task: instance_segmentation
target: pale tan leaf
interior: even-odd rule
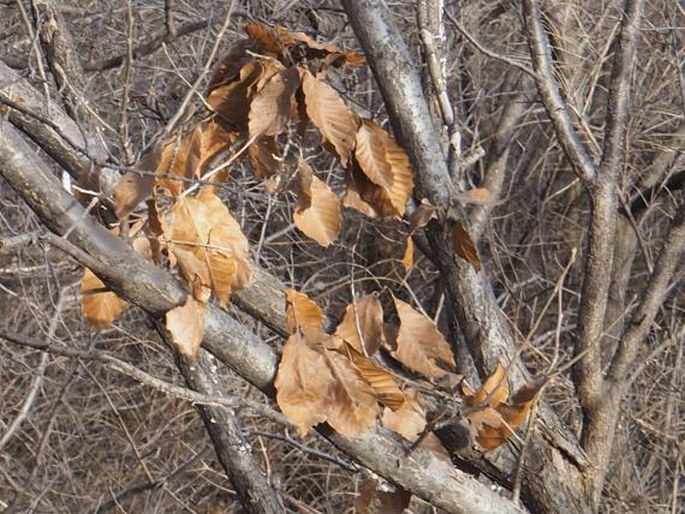
[[[205,323],[205,313],[206,305],[196,300],[189,294],[184,305],[173,308],[166,313],[166,328],[170,333],[174,343],[181,353],[190,357],[195,361],[204,335]]]
[[[462,203],[467,204],[486,205],[490,205],[494,203],[494,199],[492,194],[489,189],[483,188],[473,188],[463,193],[456,195],[456,199]]]
[[[398,387],[391,373],[377,365],[369,358],[358,352],[347,343],[344,343],[338,350],[341,354],[346,355],[369,385],[370,385],[379,401],[384,405],[395,410],[401,408],[405,401],[405,395]]]
[[[358,123],[357,118],[347,106],[337,91],[327,84],[317,79],[306,69],[300,68],[302,87],[305,99],[306,113],[323,137],[324,141],[332,145],[343,166],[346,166],[354,146]]]
[[[394,172],[386,156],[386,148],[392,143],[394,143],[388,134],[373,121],[364,119],[356,134],[355,156],[361,169],[372,182],[381,187],[388,189],[392,187],[394,179]]]
[[[81,283],[81,291],[82,295],[81,304],[82,312],[86,320],[98,329],[106,328],[124,312],[128,304],[115,293],[110,291],[95,292],[107,288],[104,284],[90,269],[85,268],[83,277]]]
[[[454,368],[455,364],[451,350],[441,333],[437,329],[433,321],[414,309],[408,304],[392,296],[394,301],[400,321],[400,325],[396,341],[396,348],[392,355],[405,366],[411,370],[432,378],[440,377],[446,374],[446,370],[437,365],[441,364],[450,368]]]
[[[344,339],[358,352],[371,357],[385,342],[382,307],[377,297],[373,295],[365,295],[347,306],[343,319],[336,329],[336,335]]]
[[[326,184],[315,176],[312,176],[311,189],[311,202],[308,207],[302,208],[298,205],[293,214],[293,220],[298,229],[321,245],[328,246],[338,238],[342,222],[342,216],[339,201],[337,197]]]
[[[308,327],[323,331],[322,327],[323,323],[323,311],[318,305],[305,294],[291,289],[286,289],[286,328],[289,334],[294,334],[298,329],[303,330]]]
[[[407,238],[407,242],[403,258],[403,264],[406,272],[408,272],[413,266],[414,260],[413,262],[414,245],[413,240],[411,235]]]
[[[335,381],[330,396],[327,411],[327,421],[335,431],[344,436],[353,437],[375,425],[379,412],[379,408],[374,391],[357,369],[346,357],[335,351],[324,350],[324,355]]]
[[[330,368],[327,364],[321,349],[314,349],[308,345],[302,333],[296,332],[290,336],[285,345],[274,384],[277,392],[276,401],[286,417],[298,427],[299,435],[304,436],[313,427],[322,422],[326,421],[333,388],[333,377]]]
[[[248,243],[239,226],[226,207],[210,189],[204,189],[196,198],[184,197],[173,205],[171,227],[172,250],[180,249],[192,252],[200,262],[204,262],[209,273],[210,287],[222,305],[225,305],[232,291],[245,287],[250,281],[252,272],[248,256],[249,252]]]
[[[474,267],[476,271],[480,271],[482,265],[477,250],[476,246],[467,230],[461,222],[456,222],[454,225],[452,236],[454,252],[460,257],[466,260]]]
[[[299,70],[294,66],[274,74],[265,84],[264,87],[255,94],[250,105],[248,128],[250,136],[257,136],[261,135],[274,136],[283,132],[291,116],[294,106],[294,94],[300,84]]]
[[[385,408],[383,413],[382,422],[383,426],[398,433],[408,440],[414,442],[423,431],[426,425],[425,412],[418,402],[415,394],[410,394],[405,397],[405,401],[399,409],[393,410],[389,408]]]

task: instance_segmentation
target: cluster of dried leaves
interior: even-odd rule
[[[431,319],[390,294],[392,313],[385,313],[381,302],[376,295],[365,295],[347,307],[342,320],[332,335],[323,330],[324,314],[318,305],[302,293],[290,289],[287,293],[286,317],[290,336],[285,346],[275,382],[278,403],[282,411],[297,426],[302,436],[317,424],[325,422],[342,435],[353,436],[375,425],[379,418],[384,426],[413,441],[419,438],[427,424],[424,411],[419,402],[417,392],[410,387],[401,387],[395,376],[379,359],[382,350],[387,356],[418,375],[432,380],[448,378],[455,365],[450,347]],[[472,438],[486,451],[496,448],[509,438],[525,420],[546,380],[528,383],[511,397],[504,367],[500,365],[479,390],[475,391],[462,383],[464,414],[472,428]],[[436,451],[445,453],[436,439],[426,438],[423,444]],[[396,318],[398,323],[385,322],[389,319]]]
[[[264,179],[268,190],[288,187],[297,197],[293,218],[297,228],[320,244],[328,245],[337,239],[342,225],[341,200],[301,157],[280,154],[295,127],[303,139],[310,124],[316,128],[324,144],[346,169],[347,187],[342,204],[374,217],[401,217],[414,185],[407,155],[388,133],[372,121],[359,118],[332,87],[323,81],[330,67],[364,64],[362,56],[355,52],[345,52],[332,43],[320,43],[302,33],[252,22],[246,28],[249,38],[239,41],[217,67],[207,92],[208,118],[185,134],[178,133],[149,150],[135,166],[136,170],[125,173],[115,191],[114,206],[119,220],[126,220],[145,201],[146,212],[136,214],[130,236],[132,243],[147,237],[146,256],[159,265],[167,255],[170,269],[176,267],[193,293],[185,304],[167,314],[167,326],[182,351],[195,356],[203,334],[202,313],[211,293],[224,305],[232,291],[246,286],[251,276],[247,242],[238,223],[216,195],[215,186],[228,179],[227,165],[246,156],[257,179]],[[121,314],[127,304],[110,292],[103,292],[103,284],[88,271],[82,284],[84,317],[99,327],[108,325]],[[212,169],[212,164],[239,142],[243,144],[226,162]]]
[[[225,307],[232,292],[246,286],[252,278],[248,243],[239,225],[217,194],[215,186],[228,179],[227,166],[238,159],[248,158],[255,177],[264,180],[269,191],[288,187],[298,198],[293,216],[297,228],[323,246],[336,241],[342,225],[342,205],[376,218],[401,218],[413,189],[413,176],[406,153],[382,127],[353,113],[336,90],[322,80],[331,67],[363,64],[363,58],[355,52],[345,52],[332,43],[318,43],[305,34],[255,23],[247,25],[248,38],[237,43],[217,67],[207,92],[208,118],[185,134],[179,133],[145,153],[134,170],[126,173],[116,189],[114,207],[133,249],[153,263],[177,269],[190,291],[185,304],[168,311],[165,324],[179,350],[195,359],[204,334],[204,311],[212,295]],[[380,300],[369,294],[349,305],[334,334],[324,332],[322,310],[303,293],[287,292],[287,326],[289,334],[275,383],[278,405],[303,435],[323,421],[340,433],[351,437],[382,421],[383,425],[415,441],[427,425],[416,391],[399,385],[394,374],[380,363],[381,350],[405,368],[432,381],[447,376],[455,365],[450,347],[431,320],[391,294],[392,323],[387,323]],[[465,413],[473,428],[473,436],[486,451],[500,445],[522,424],[543,383],[532,384],[515,394],[509,403],[504,368],[499,368],[480,391],[463,390]],[[324,145],[346,170],[346,190],[341,200],[301,156],[280,155],[295,130],[304,141],[309,124],[316,128]],[[88,269],[82,280],[84,317],[99,328],[107,326],[124,312],[127,303],[110,290]],[[457,223],[454,230],[454,251],[479,270],[480,260],[465,227]],[[412,267],[411,234],[437,216],[435,208],[424,200],[411,218],[405,266]],[[239,141],[242,145],[225,163],[212,168],[219,157],[230,152]],[[465,195],[483,198],[483,190],[473,190]],[[428,438],[424,444],[439,449],[438,441]]]

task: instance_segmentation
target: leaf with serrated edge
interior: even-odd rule
[[[322,246],[328,246],[338,238],[342,223],[342,217],[339,200],[326,184],[317,177],[312,175],[311,190],[311,203],[307,208],[296,207],[293,216],[293,221],[299,230]]]
[[[322,331],[323,317],[323,311],[318,305],[305,294],[292,289],[286,289],[285,293],[286,297],[286,328],[289,334],[294,334],[298,329],[302,330],[308,327],[317,329]]]
[[[336,329],[336,334],[350,344],[357,352],[371,356],[385,343],[385,337],[383,323],[383,311],[379,300],[373,295],[365,295],[347,306],[343,319]],[[360,336],[363,340],[363,346]]]
[[[414,309],[408,304],[392,296],[401,322],[396,341],[397,347],[393,354],[396,359],[409,369],[429,377],[436,378],[444,375],[448,372],[436,365],[440,363],[452,369],[455,365],[454,359],[450,347],[433,322],[428,318]]]
[[[306,69],[300,68],[306,111],[307,115],[326,141],[332,145],[343,166],[346,166],[354,146],[358,123],[356,117],[347,106],[337,91],[327,84],[317,79]]]
[[[291,67],[275,74],[267,81],[262,89],[254,95],[250,106],[248,127],[250,136],[254,137],[259,135],[274,136],[283,132],[292,112],[294,103],[294,94],[300,84],[300,77],[296,67]]]
[[[384,405],[395,410],[401,407],[405,401],[405,396],[397,385],[392,375],[386,370],[375,364],[372,360],[358,352],[347,343],[345,343],[337,350],[342,354],[346,355],[373,390],[379,401]]]
[[[394,143],[386,132],[376,124],[369,120],[363,120],[356,134],[355,156],[362,170],[370,180],[379,186],[388,189],[392,187],[394,179],[394,172],[386,157],[386,148],[391,142]]]
[[[289,337],[284,347],[276,378],[274,382],[277,393],[276,399],[279,406],[287,418],[297,426],[299,434],[303,436],[314,426],[326,420],[332,385],[334,379],[321,349],[315,349],[308,345],[303,335],[296,332]]]
[[[190,357],[195,361],[204,335],[205,314],[206,304],[198,301],[188,294],[185,305],[173,308],[166,313],[166,327],[169,331],[176,346],[181,353]]]
[[[249,251],[248,243],[239,226],[226,207],[210,189],[206,187],[196,198],[186,197],[181,199],[172,207],[171,238],[173,242],[172,250],[178,248],[194,253],[199,260],[205,263],[209,272],[210,286],[222,305],[225,305],[232,291],[245,287],[249,283],[251,276],[251,268],[248,257]]]
[[[375,423],[380,410],[377,401],[374,391],[356,368],[346,357],[335,351],[324,350],[327,364],[335,380],[328,400],[327,413],[327,422],[339,433],[344,436],[352,437],[372,427]]]

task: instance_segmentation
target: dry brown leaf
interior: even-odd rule
[[[336,351],[326,349],[323,345],[312,346],[304,334],[299,331],[290,336],[285,346],[275,382],[277,393],[277,402],[283,412],[298,428],[300,435],[304,435],[316,424],[326,421],[338,432],[346,436],[353,436],[369,428],[375,423],[379,408],[373,390],[353,364],[345,357]]]
[[[462,390],[465,397],[464,402],[465,407],[469,408],[478,407],[487,401],[490,406],[495,407],[509,398],[509,388],[506,376],[506,369],[502,364],[498,364],[495,370],[486,380],[482,387],[478,391],[474,391],[464,384],[462,384]]]
[[[371,357],[386,342],[384,331],[382,306],[378,298],[373,295],[364,295],[356,301],[347,306],[343,319],[336,329],[336,335],[344,339],[358,352]]]
[[[430,220],[437,219],[437,208],[431,204],[427,198],[423,198],[420,203],[411,215],[409,219],[409,235],[413,234],[418,228],[422,228],[427,225]]]
[[[207,262],[199,259],[196,254],[191,251],[182,249],[181,247],[174,248],[174,254],[176,258],[176,263],[183,277],[191,288],[193,295],[195,299],[206,303],[211,293],[211,278],[209,268]]]
[[[188,295],[184,305],[173,308],[166,313],[166,327],[172,337],[173,342],[181,353],[190,357],[195,361],[204,335],[206,304],[196,300],[193,296]]]
[[[473,188],[463,193],[461,193],[456,196],[456,199],[462,203],[467,204],[486,205],[490,205],[495,202],[492,194],[489,189],[483,188]]]
[[[248,128],[250,137],[259,135],[274,136],[284,131],[289,120],[294,107],[294,94],[300,84],[299,70],[294,66],[274,74],[265,84],[264,87],[255,94],[250,105]]]
[[[423,431],[426,425],[425,412],[417,400],[415,393],[410,393],[405,396],[405,401],[400,408],[393,411],[389,408],[385,408],[383,413],[382,422],[383,426],[401,435],[406,439],[413,442],[417,440],[419,436]]]
[[[384,405],[395,410],[401,408],[405,401],[405,395],[398,387],[391,373],[377,365],[370,359],[357,351],[348,343],[343,343],[338,350],[342,354],[347,356],[373,390],[378,400]]]
[[[327,415],[327,421],[335,431],[344,436],[352,437],[372,427],[376,422],[380,409],[373,389],[350,360],[336,351],[324,350],[325,358],[334,379],[328,398]]]
[[[542,379],[524,384],[513,396],[507,404],[501,404],[496,408],[506,423],[514,429],[522,425],[539,396],[542,389],[546,384],[548,380],[546,377]]]
[[[252,171],[256,179],[261,180],[268,178],[276,174],[280,173],[283,164],[281,160],[275,158],[281,154],[275,137],[271,136],[260,136],[249,146],[248,151]]]
[[[397,147],[398,152],[385,152],[394,171],[392,188],[388,189],[379,186],[371,181],[362,171],[355,159],[348,169],[347,180],[347,190],[344,204],[372,217],[395,218],[401,217],[404,213],[406,204],[413,190],[413,176],[406,153],[402,159],[403,151]]]
[[[289,334],[293,334],[298,330],[303,331],[308,328],[317,330],[323,333],[323,323],[324,317],[322,309],[312,300],[306,294],[290,289],[286,289],[286,328]]]
[[[403,264],[406,272],[408,272],[413,266],[414,260],[413,262],[414,246],[411,234],[407,239],[407,243],[403,257]]]
[[[332,145],[343,166],[347,165],[355,143],[355,138],[358,126],[357,118],[347,106],[337,91],[327,84],[317,79],[305,68],[300,68],[301,77],[307,115],[321,134],[325,142]]]
[[[379,216],[373,206],[372,206],[362,198],[359,191],[348,175],[347,187],[345,195],[343,199],[343,204],[344,206],[358,211],[370,218],[376,218]]]
[[[255,45],[253,41],[249,39],[241,39],[235,43],[216,66],[207,90],[210,92],[218,86],[234,81],[239,75],[242,68],[246,63],[254,60],[254,57],[248,54],[246,50],[255,49]]]
[[[210,283],[205,285],[209,286],[222,305],[225,305],[232,291],[244,288],[250,282],[252,271],[248,256],[249,252],[248,243],[239,226],[226,207],[210,189],[203,189],[196,198],[185,197],[176,202],[172,209],[172,217],[168,237],[172,242],[172,251],[179,249],[191,252],[206,265],[209,275]]]
[[[227,150],[234,141],[236,136],[235,132],[228,131],[223,124],[213,118],[202,126],[199,154],[199,158],[195,172],[195,176],[202,177],[208,171],[213,160],[221,153]],[[215,175],[214,182],[219,181]]]
[[[276,399],[279,406],[286,417],[297,426],[299,434],[303,437],[312,427],[327,420],[328,406],[331,400],[330,395],[333,379],[330,369],[326,362],[321,348],[312,348],[301,333],[295,331],[288,339],[284,347],[282,356],[274,383],[277,393]]]
[[[293,214],[293,220],[298,229],[321,245],[328,246],[338,238],[342,223],[342,215],[338,198],[322,180],[312,175],[310,194],[311,198],[308,207],[303,207],[306,203],[297,206]]]
[[[215,87],[209,94],[207,98],[209,104],[214,111],[218,113],[220,121],[227,124],[227,129],[246,133],[250,101],[258,83],[266,74],[268,69],[261,63],[253,58],[243,65],[236,80]]]
[[[478,392],[464,388],[465,399],[463,404],[470,410],[467,414],[473,436],[485,452],[497,448],[513,435],[515,429],[523,424],[544,385],[547,383],[547,378],[524,384],[507,403],[509,389],[507,383],[505,369],[500,363]]]
[[[128,304],[115,293],[110,291],[106,291],[94,292],[106,288],[103,282],[89,269],[85,268],[84,275],[81,282],[81,291],[82,295],[81,306],[84,317],[87,321],[98,329],[106,328],[124,312]]]
[[[384,130],[371,120],[363,120],[356,134],[355,156],[360,167],[367,177],[374,183],[382,188],[389,189],[392,187],[394,179],[394,172],[386,156],[386,149],[389,145],[394,142]]]
[[[439,378],[448,372],[437,365],[442,364],[450,368],[454,368],[455,364],[451,350],[441,333],[437,329],[433,321],[414,309],[408,304],[392,296],[394,301],[400,321],[400,325],[396,340],[396,348],[393,352],[393,356],[406,367],[411,370],[432,378]]]
[[[143,173],[128,171],[123,175],[116,187],[114,194],[115,213],[119,219],[124,219],[135,209],[138,204],[151,196],[155,182],[154,172],[158,171],[158,166],[162,153],[163,145],[157,143],[149,151],[145,153],[133,167],[142,171]]]
[[[283,45],[280,37],[276,30],[262,23],[256,22],[251,22],[246,24],[245,29],[250,38],[258,45],[260,49],[270,53],[279,54],[283,49]]]
[[[476,246],[467,230],[461,222],[456,222],[454,225],[452,236],[454,250],[458,256],[468,261],[473,266],[476,271],[480,271],[482,266],[480,258],[479,258]]]

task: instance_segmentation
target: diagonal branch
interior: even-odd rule
[[[58,235],[70,231],[69,241],[96,260],[91,268],[113,290],[129,301],[157,316],[184,302],[186,291],[169,273],[152,265],[139,256],[121,240],[113,236],[86,214],[83,208],[61,188],[46,166],[10,125],[3,125],[0,129],[0,174],[26,201],[46,226]],[[417,450],[409,457],[404,457],[407,444],[383,429],[376,428],[350,440],[329,432],[327,437],[350,456],[389,480],[414,493],[436,506],[455,513],[519,512],[515,506],[472,477],[456,469],[430,452]],[[277,357],[272,349],[226,312],[215,305],[207,305],[204,347],[252,384],[268,394],[273,395],[272,381],[276,371]]]
[[[559,84],[554,75],[551,47],[543,23],[539,0],[523,0],[523,11],[526,31],[535,73],[534,77],[543,103],[554,126],[556,134],[565,153],[575,172],[579,178],[589,185],[595,181],[597,173],[591,158],[575,130],[569,109],[561,94]]]

